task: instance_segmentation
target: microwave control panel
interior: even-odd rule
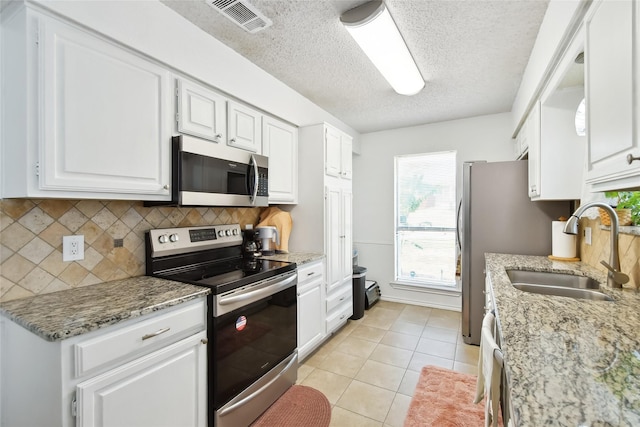
[[[264,196],[268,197],[269,193],[268,192],[268,174],[267,169],[259,168],[258,175],[258,187],[257,196]]]

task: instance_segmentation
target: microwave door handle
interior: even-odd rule
[[[251,167],[252,166],[254,170],[254,177],[253,188],[251,191],[251,199],[252,203],[254,203],[257,197],[259,181],[258,172],[258,166],[254,155],[252,153],[249,166]]]

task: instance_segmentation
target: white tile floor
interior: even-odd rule
[[[326,395],[332,406],[331,427],[375,426],[402,427],[421,369],[426,365],[434,365],[476,375],[479,347],[465,344],[461,336],[461,314],[456,312],[381,301],[365,313],[364,317],[355,321],[349,320],[348,324],[301,363],[298,373],[298,383],[318,389]]]

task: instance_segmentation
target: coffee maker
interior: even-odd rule
[[[256,226],[256,232],[257,238],[260,242],[260,250],[262,255],[271,255],[275,254],[276,250],[276,245],[280,245],[280,241],[278,229],[274,226]]]
[[[258,244],[256,240],[257,234],[253,229],[251,225],[247,225],[247,226],[243,234],[243,243],[242,248],[243,252],[243,256],[246,260],[250,260],[254,259],[260,255],[259,248]]]

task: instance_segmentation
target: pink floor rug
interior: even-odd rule
[[[329,402],[324,394],[313,388],[300,385],[294,385],[288,390],[251,425],[251,427],[328,427],[331,419],[331,407]]]
[[[484,401],[478,404],[473,403],[475,395],[476,377],[472,375],[460,373],[447,369],[431,366],[427,366],[422,369],[403,427],[424,427],[428,426],[447,427],[484,427]]]

